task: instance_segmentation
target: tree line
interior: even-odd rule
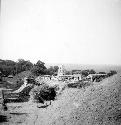
[[[36,64],[34,64],[28,60],[20,59],[19,58],[17,62],[10,60],[4,60],[0,59],[0,71],[2,75],[6,77],[10,75],[15,75],[24,71],[31,71],[32,75],[36,76],[43,75],[57,75],[58,69],[60,67],[56,66],[50,66],[48,69],[45,65],[45,63],[39,60],[38,60]],[[87,76],[90,74],[96,74],[96,71],[92,70],[94,69],[88,70],[89,69],[85,70],[78,70],[66,71],[66,75],[75,74],[81,74],[86,77]],[[111,71],[107,73],[103,72],[99,72],[99,74],[108,74],[106,75],[111,76],[117,73],[116,71],[112,70]]]
[[[10,75],[14,75],[13,76],[24,71],[31,71],[32,74],[37,76],[41,74],[41,75],[45,75],[49,74],[47,75],[52,75],[56,73],[57,73],[58,69],[58,66],[52,66],[48,68],[45,66],[45,63],[39,60],[38,60],[36,64],[34,64],[28,60],[20,59],[19,58],[17,62],[10,60],[4,60],[0,59],[0,71],[2,75],[6,77]]]
[[[82,74],[82,76],[86,77],[90,74],[106,74],[108,78],[109,77],[115,74],[117,74],[117,71],[113,70],[111,70],[108,72],[107,73],[102,71],[100,72],[96,72],[95,70],[91,69],[90,70],[88,69],[84,70],[72,70],[72,74]]]

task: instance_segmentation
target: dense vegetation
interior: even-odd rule
[[[56,96],[56,92],[57,86],[53,86],[53,88],[51,85],[51,87],[45,83],[44,83],[41,85],[37,86],[33,88],[30,94],[30,95],[34,97],[31,98],[33,98],[35,102],[44,103],[45,99],[47,101],[54,100]]]
[[[33,64],[29,61],[23,60],[25,59],[20,59],[16,62],[15,62],[11,60],[1,60],[0,58],[0,69],[1,73],[5,76],[11,75],[15,75],[21,72],[29,70],[33,67]]]
[[[56,73],[57,73],[58,67],[59,66],[51,66],[51,67],[47,69],[45,66],[45,63],[39,60],[36,64],[34,64],[28,60],[20,59],[19,58],[17,62],[10,60],[4,60],[0,59],[0,71],[3,77],[4,75],[5,77],[10,75],[14,75],[13,76],[20,73],[24,71],[31,71],[32,74],[36,76],[40,75],[44,75],[49,74],[47,75],[52,75]]]

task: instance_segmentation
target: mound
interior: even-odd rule
[[[36,122],[37,125],[39,125],[40,121],[44,125],[91,125],[120,125],[121,123],[121,79],[120,75],[116,75],[114,76],[109,78],[104,81],[103,82],[88,86],[87,88],[83,89],[84,88],[80,89],[70,88],[64,90],[62,95],[60,96],[59,96],[58,100],[54,102],[54,104],[47,109],[42,119],[42,115],[38,113],[38,118]]]

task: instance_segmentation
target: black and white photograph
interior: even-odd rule
[[[121,125],[121,0],[0,0],[0,125]]]

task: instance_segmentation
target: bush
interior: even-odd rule
[[[85,88],[86,86],[90,86],[90,82],[88,81],[80,81],[82,82],[73,83],[69,83],[67,86],[70,88],[83,88],[81,87]]]
[[[108,78],[109,77],[114,75],[118,73],[117,72],[113,70],[112,70],[108,73],[107,74]]]
[[[47,101],[54,100],[56,96],[56,87],[51,87],[46,84],[41,84],[43,85],[37,86],[31,91],[31,96],[34,96],[32,97],[35,102],[44,103],[44,101]]]

